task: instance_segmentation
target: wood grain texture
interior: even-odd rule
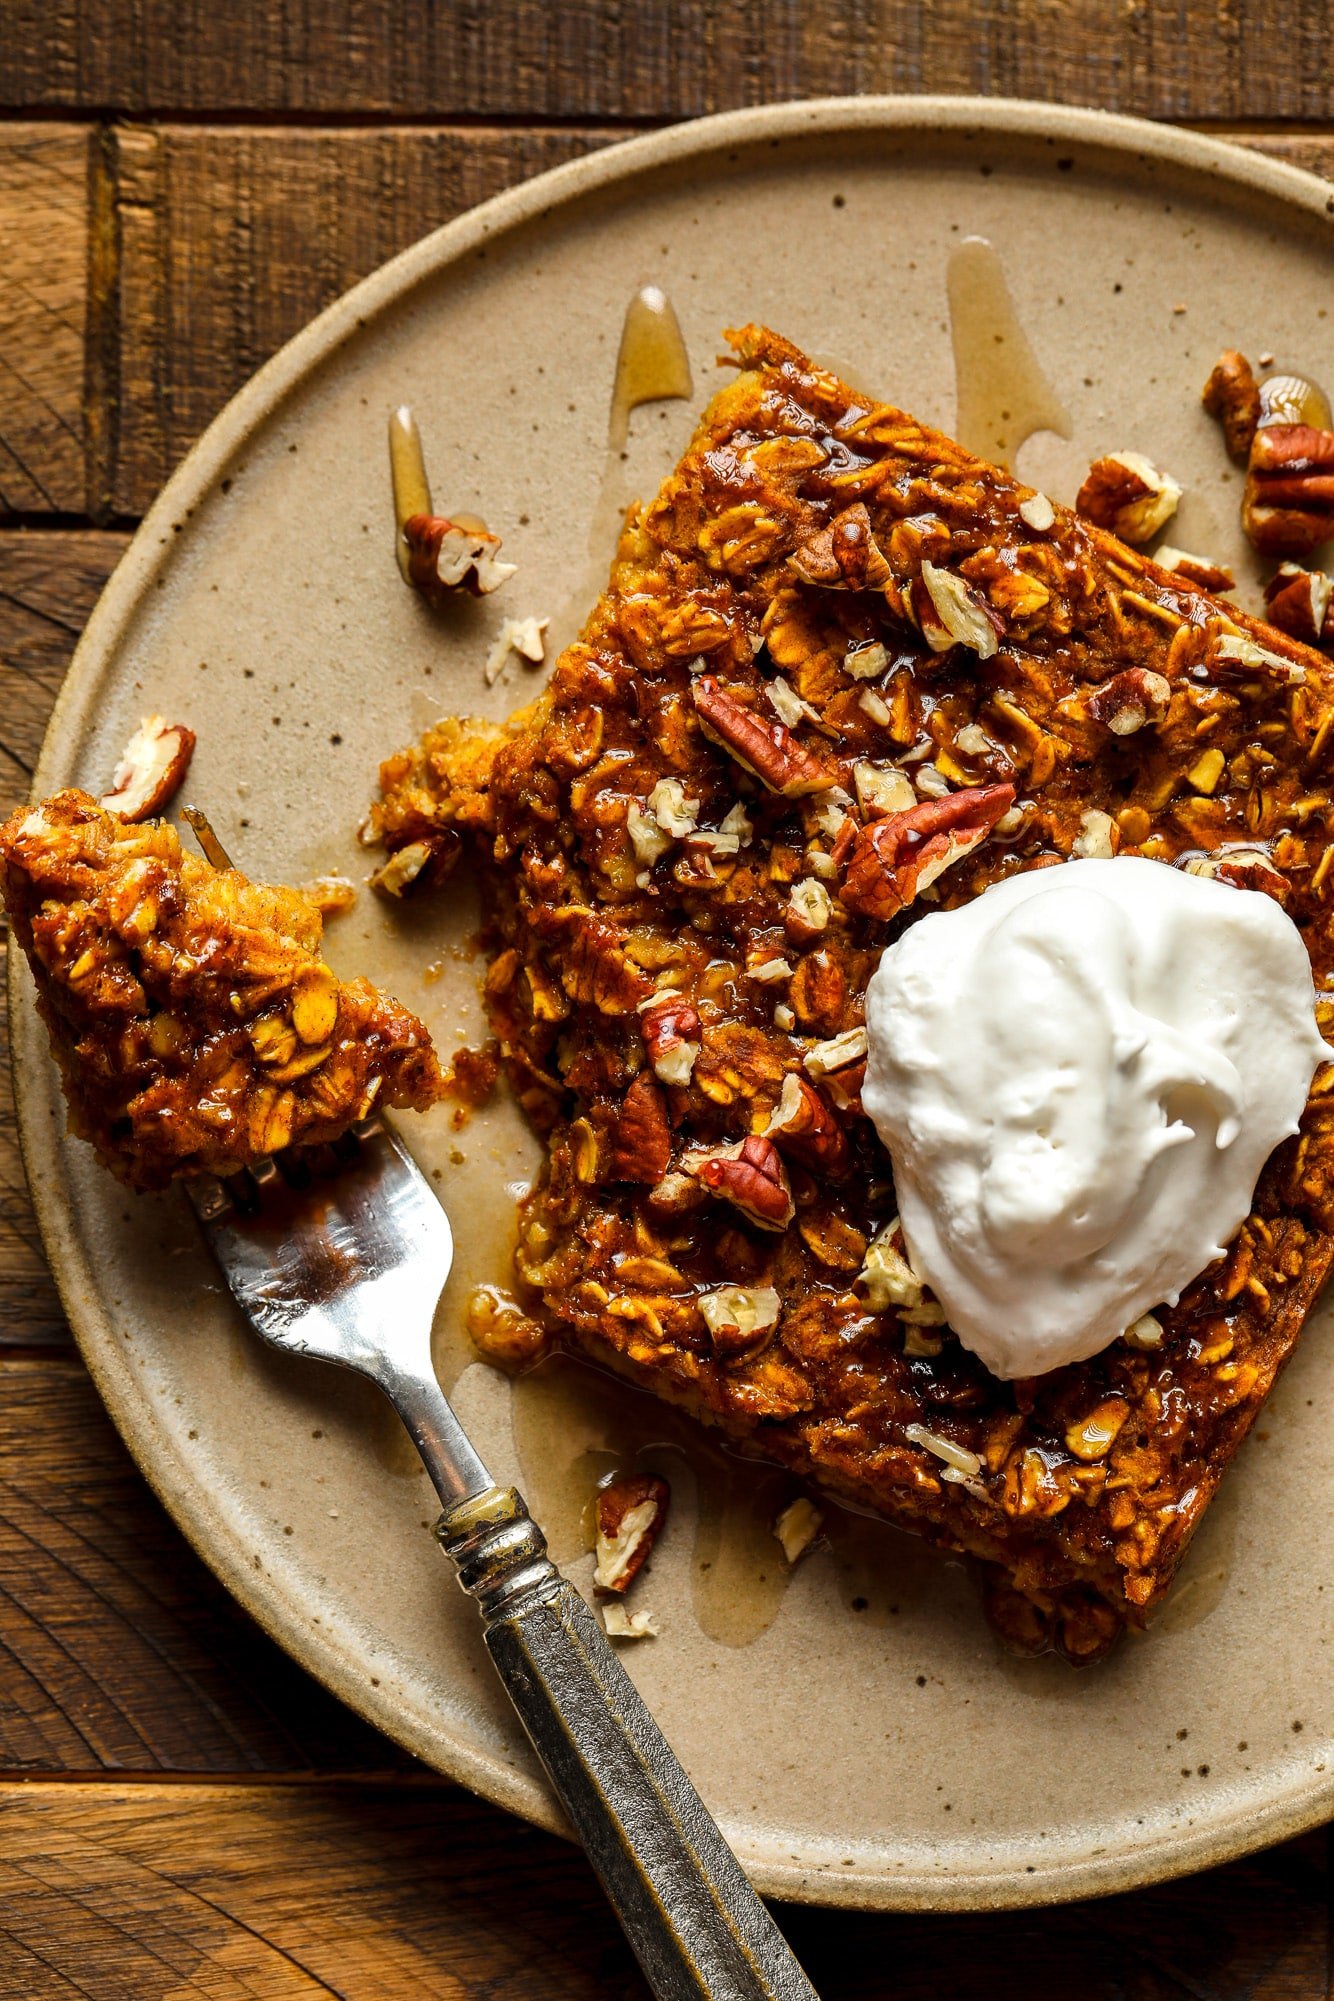
[[[88,134],[65,126],[17,124],[0,127],[0,515],[32,511],[81,512],[85,498],[85,447],[82,414],[88,248],[86,215]],[[7,41],[7,27],[0,25],[0,47]]]
[[[421,1768],[311,1682],[237,1607],[190,1550],[146,1488],[71,1349],[68,1356],[0,1356],[0,1772],[226,1772],[395,1771]]]
[[[0,54],[0,104],[177,116],[209,113],[668,119],[766,100],[840,92],[925,90],[1062,99],[1164,117],[1316,120],[1334,115],[1334,72],[1327,58],[1328,12],[1322,0],[1228,0],[1206,6],[1186,1],[1002,0],[984,9],[969,0],[844,0],[838,5],[796,5],[793,0],[644,0],[631,8],[616,0],[402,0],[392,9],[343,0],[313,9],[295,0],[257,7],[248,0],[7,0]]]
[[[0,1789],[0,2001],[92,2001],[336,1997],[341,2001],[417,2001],[424,1995],[495,2001],[620,2001],[646,1992],[580,1854],[444,1787],[169,1787],[27,1783]],[[993,2001],[1075,1996],[1094,2001],[1313,2001],[1326,1992],[1325,1844],[1317,1837],[1179,1886],[1083,1908],[975,1919],[893,1918],[781,1908],[777,1914],[825,2001],[937,2001],[979,1988]]]
[[[47,720],[83,625],[129,537],[93,531],[10,531],[0,532],[0,818],[24,800]],[[16,1345],[70,1345],[69,1331],[39,1241],[18,1151],[8,1037],[0,1031],[0,1351]],[[6,947],[0,940],[0,1003],[3,999]]]
[[[118,330],[119,410],[109,487],[113,512],[141,513],[184,451],[231,394],[289,337],[354,282],[411,242],[504,187],[586,151],[614,135],[419,129],[286,132],[172,127],[118,129],[112,164],[120,246],[114,315]]]

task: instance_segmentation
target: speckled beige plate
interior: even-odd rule
[[[1073,418],[1072,439],[1034,438],[1019,466],[1066,499],[1091,451],[1139,446],[1190,487],[1171,539],[1239,562],[1235,494],[1197,388],[1224,340],[1334,377],[1328,298],[1333,198],[1322,183],[1201,137],[1053,107],[921,99],[823,103],[738,114],[651,136],[543,176],[426,239],[332,308],[267,366],[210,429],[144,524],[88,627],[50,728],[36,784],[104,783],[135,719],[160,707],[200,734],[190,791],[249,870],[299,881],[330,866],[365,873],[353,836],[380,757],[444,707],[502,712],[531,682],[486,689],[479,665],[502,615],[553,612],[580,575],[604,467],[607,407],[622,308],[637,283],[660,281],[679,307],[703,401],[723,325],[761,317],[939,423],[955,415],[945,262],[962,235],[992,239],[1041,363]],[[1304,1828],[1334,1811],[1334,1427],[1334,1360],[1319,1316],[1206,1523],[1158,1629],[1093,1671],[1005,1658],[987,1631],[966,1574],[875,1528],[809,1558],[779,1601],[754,1584],[769,1555],[697,1551],[688,1456],[675,1447],[677,1511],[646,1588],[665,1634],[628,1654],[631,1671],[763,1889],[785,1896],[882,1907],[985,1907],[1108,1891],[1204,1865]],[[63,1133],[63,1110],[24,977],[13,1019],[25,1152],[45,1240],[87,1363],[154,1488],[221,1579],[294,1656],[363,1714],[446,1773],[541,1824],[558,1819],[485,1660],[474,1623],[425,1531],[431,1496],[369,1390],[264,1352],[237,1324],[178,1200],[128,1200]],[[466,1359],[456,1328],[467,1287],[503,1273],[511,1191],[532,1168],[532,1143],[503,1106],[456,1133],[446,1111],[411,1130],[453,1216],[461,1253],[439,1325],[440,1366],[498,1475],[522,1475],[586,1584],[569,1516],[622,1417],[570,1374],[512,1406],[508,1384]],[[388,407],[407,397],[420,413],[438,498],[474,506],[502,528],[522,570],[501,598],[436,621],[400,584],[391,556],[384,430]],[[368,896],[330,934],[335,963],[377,974],[425,1014],[446,1050],[478,1025],[467,910],[392,916]],[[688,434],[690,405],[641,409],[631,431],[630,481],[652,488]]]

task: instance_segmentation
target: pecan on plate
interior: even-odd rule
[[[1165,677],[1150,669],[1135,667],[1123,670],[1091,690],[1086,699],[1086,711],[1093,720],[1104,724],[1111,733],[1118,736],[1133,734],[1148,724],[1157,724],[1165,714],[1171,698],[1171,685]]]
[[[891,577],[891,567],[876,541],[866,504],[858,502],[836,515],[829,524],[799,543],[788,559],[789,565],[804,582],[824,588],[856,590],[880,589]]]
[[[408,572],[411,583],[428,601],[439,605],[461,591],[476,597],[492,593],[516,572],[517,565],[498,559],[502,541],[475,518],[459,521],[420,513],[405,521],[402,532],[407,552]]]
[[[719,743],[743,766],[775,793],[791,798],[831,789],[838,783],[838,769],[804,747],[790,729],[779,721],[765,721],[721,687],[715,676],[700,675],[692,682],[691,695],[706,734]]]
[[[848,1156],[847,1141],[829,1106],[816,1086],[793,1072],[785,1075],[781,1097],[765,1130],[765,1136],[791,1148],[792,1152],[809,1165],[829,1173],[837,1173],[846,1167]]]
[[[1330,603],[1332,580],[1324,571],[1307,569],[1291,561],[1282,563],[1265,588],[1264,597],[1269,621],[1282,632],[1309,645],[1318,645],[1331,635]]]
[[[1178,483],[1140,454],[1126,451],[1109,454],[1093,462],[1076,497],[1075,511],[1085,519],[1117,535],[1123,541],[1134,545],[1149,541],[1174,513],[1183,491]]]
[[[1243,527],[1254,547],[1262,553],[1283,556],[1303,555],[1334,534],[1334,438],[1329,401],[1322,390],[1301,376],[1274,376],[1260,385],[1260,414],[1250,448],[1247,479],[1242,506]]]
[[[635,1079],[626,1094],[612,1134],[609,1170],[612,1179],[639,1183],[658,1184],[667,1171],[671,1153],[671,1134],[663,1092],[651,1073],[644,1069]]]
[[[1204,386],[1202,398],[1205,409],[1222,423],[1227,451],[1236,462],[1243,465],[1247,463],[1260,412],[1259,386],[1245,356],[1234,350],[1227,350],[1220,357]]]
[[[886,922],[914,900],[940,874],[983,842],[1015,799],[1014,787],[1008,783],[961,790],[938,799],[929,799],[908,810],[862,829],[849,819],[834,846],[835,859],[847,863],[841,896],[845,905],[863,915]]]
[[[195,733],[183,725],[169,723],[161,714],[144,719],[127,744],[113,774],[112,789],[100,799],[102,808],[129,822],[138,822],[159,814],[179,789],[189,768],[196,742]]]
[[[596,1564],[593,1582],[598,1593],[623,1595],[643,1567],[665,1524],[670,1500],[670,1489],[667,1481],[657,1475],[641,1474],[618,1477],[598,1492],[596,1515]]]
[[[1236,579],[1231,570],[1211,559],[1163,543],[1154,552],[1152,559],[1157,566],[1170,572],[1176,578],[1215,594],[1228,593],[1236,589]]]
[[[721,1199],[729,1201],[755,1226],[772,1231],[784,1231],[794,1214],[794,1204],[784,1165],[773,1143],[767,1137],[752,1135],[738,1143],[688,1151],[682,1158],[681,1167]]]

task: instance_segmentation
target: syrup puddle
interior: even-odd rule
[[[1072,418],[1042,370],[1020,321],[995,247],[984,237],[965,237],[949,258],[946,278],[956,381],[956,415],[952,434],[969,451],[1008,467],[1025,441],[1039,431],[1050,431],[1067,441],[1072,435]]]

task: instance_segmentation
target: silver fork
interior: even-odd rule
[[[370,1377],[386,1393],[412,1437],[443,1505],[434,1533],[457,1566],[459,1582],[479,1607],[491,1657],[656,1995],[667,2001],[703,1996],[817,2001],[814,1990],[656,1725],[583,1600],[548,1559],[545,1540],[515,1489],[497,1487],[439,1387],[430,1356],[431,1321],[454,1256],[450,1222],[426,1179],[395,1135],[374,1120],[334,1150],[328,1174],[269,1161],[247,1176],[190,1183],[192,1202],[232,1293],[260,1335],[277,1348],[341,1365]]]

